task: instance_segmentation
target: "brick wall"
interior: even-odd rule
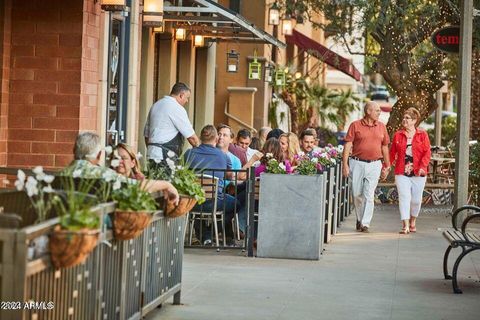
[[[97,79],[99,20],[95,13],[100,11],[98,4],[94,5],[92,0],[73,0],[69,1],[55,0],[16,0],[12,7],[10,75],[9,93],[7,161],[8,166],[28,166],[41,165],[49,168],[66,166],[71,160],[74,139],[79,130],[96,130],[96,113]]]
[[[10,72],[10,45],[11,27],[10,23],[11,5],[11,1],[9,0],[4,2],[4,6],[0,8],[0,80],[0,137],[0,166],[5,166],[7,163],[7,155],[8,111],[9,88]]]

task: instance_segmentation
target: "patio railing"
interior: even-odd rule
[[[102,231],[99,243],[84,263],[70,268],[56,269],[51,265],[48,253],[30,261],[27,256],[28,246],[31,240],[49,234],[58,222],[58,217],[40,224],[22,227],[17,229],[7,228],[0,229],[0,300],[9,304],[0,309],[0,319],[60,319],[139,319],[168,299],[173,296],[174,305],[180,303],[183,251],[183,242],[185,230],[185,217],[171,219],[164,217],[162,211],[157,211],[150,224],[138,238],[126,241],[115,240],[110,229]],[[4,206],[5,213],[10,211],[8,203],[14,203],[14,198],[27,204],[24,192],[0,193],[0,206]],[[115,203],[106,203],[93,208],[102,218],[115,210]]]

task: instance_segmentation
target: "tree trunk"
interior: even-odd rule
[[[281,95],[281,96],[285,103],[289,106],[290,112],[291,127],[291,131],[295,133],[298,131],[298,127],[299,123],[298,124],[299,118],[298,109],[296,103],[296,101],[294,97],[291,93],[286,90],[284,90]]]
[[[472,79],[471,102],[471,115],[470,113],[471,121],[471,128],[470,139],[480,141],[480,50],[476,49],[478,50],[474,50],[472,58]]]

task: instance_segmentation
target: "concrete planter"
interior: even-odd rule
[[[260,181],[259,214],[257,257],[318,260],[322,249],[325,215],[325,175],[306,176],[295,175],[262,174]]]

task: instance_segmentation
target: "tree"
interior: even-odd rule
[[[298,17],[306,17],[317,27],[323,28],[326,32],[345,44],[352,54],[367,54],[374,60],[372,64],[374,71],[380,73],[399,98],[393,107],[387,127],[391,133],[401,125],[401,117],[407,108],[414,107],[419,110],[423,119],[427,117],[436,109],[437,105],[434,95],[442,85],[442,65],[446,55],[433,48],[430,42],[430,36],[437,29],[459,19],[451,0],[349,0],[280,0],[283,8]],[[367,47],[365,52],[354,52],[350,51],[350,45],[356,41],[362,41],[365,36],[373,40],[378,48],[378,52],[372,52]],[[318,14],[323,14],[327,18],[325,23],[313,20]]]

